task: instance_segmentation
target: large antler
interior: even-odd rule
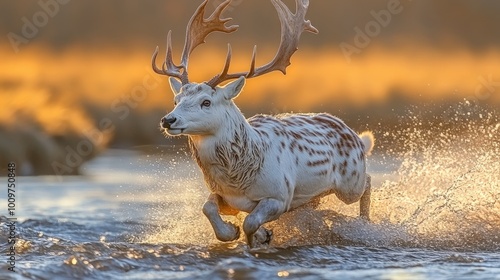
[[[172,57],[171,30],[167,36],[167,48],[165,60],[160,70],[156,65],[156,58],[160,49],[157,46],[152,58],[152,66],[154,71],[159,74],[179,78],[183,84],[189,83],[188,74],[188,69],[189,57],[193,50],[199,45],[205,42],[205,38],[211,33],[217,31],[226,33],[230,33],[236,31],[238,27],[237,25],[228,26],[224,25],[232,18],[220,18],[221,15],[225,8],[230,4],[231,0],[228,0],[220,4],[211,15],[208,19],[204,19],[204,13],[208,0],[205,0],[197,9],[191,18],[187,26],[184,48],[182,53],[181,64],[177,65],[173,62]]]
[[[249,71],[229,74],[228,73],[232,52],[229,44],[225,65],[222,72],[211,79],[207,84],[214,88],[221,83],[225,81],[238,78],[244,76],[247,78],[253,78],[277,70],[286,75],[286,67],[291,64],[290,59],[298,47],[300,37],[303,31],[308,31],[317,34],[318,30],[313,26],[309,20],[305,21],[305,16],[309,4],[309,0],[296,0],[296,12],[294,15],[284,3],[279,0],[271,0],[277,11],[280,20],[281,28],[281,41],[277,52],[272,61],[260,67],[255,68],[256,50],[256,46],[254,46],[251,63]]]

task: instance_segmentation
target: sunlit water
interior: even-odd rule
[[[500,124],[497,116],[485,113],[474,121],[459,116],[451,114],[445,122],[436,122],[431,128],[411,114],[402,119],[402,129],[385,134],[383,127],[375,131],[381,143],[400,142],[400,148],[381,147],[389,151],[369,158],[369,171],[372,175],[374,188],[372,202],[373,221],[369,223],[357,218],[357,205],[345,206],[332,196],[323,199],[317,210],[305,208],[283,215],[279,220],[268,225],[274,232],[274,240],[270,248],[251,251],[241,239],[237,242],[223,243],[217,241],[208,222],[200,210],[207,193],[197,167],[188,156],[185,148],[169,148],[169,152],[146,155],[136,152],[110,151],[86,165],[83,176],[65,178],[61,181],[54,177],[18,177],[17,214],[19,218],[16,273],[8,272],[6,261],[0,261],[0,279],[164,279],[181,278],[204,279],[256,279],[277,278],[300,279],[500,279]],[[2,253],[6,251],[6,217],[0,219],[0,241]],[[0,196],[6,207],[5,191]],[[240,223],[243,215],[232,219]]]

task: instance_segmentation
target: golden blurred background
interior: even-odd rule
[[[108,147],[132,149],[182,143],[185,138],[165,139],[158,129],[159,119],[174,106],[167,79],[152,72],[149,59],[157,44],[164,53],[167,30],[173,30],[174,60],[178,61],[184,40],[185,25],[201,1],[150,0],[146,1],[126,0],[56,0],[18,1],[0,0],[0,106],[0,173],[4,174],[8,161],[18,162],[21,174],[77,174],[79,166]],[[294,55],[286,76],[274,73],[248,81],[244,92],[236,101],[247,117],[257,113],[304,112],[314,111],[329,112],[342,118],[355,130],[372,129],[377,134],[398,129],[400,120],[410,109],[431,126],[450,116],[447,111],[465,99],[497,115],[500,102],[500,2],[483,0],[405,1],[388,0],[340,1],[312,0],[307,17],[320,32],[317,36],[308,32],[302,35],[299,51]],[[194,52],[190,64],[190,79],[201,82],[209,79],[220,71],[224,62],[227,42],[233,45],[233,71],[246,70],[249,65],[253,45],[258,45],[257,65],[263,64],[272,58],[279,42],[279,21],[270,1],[234,0],[225,13],[241,28],[234,34],[212,34],[207,41]],[[210,14],[221,0],[210,0],[208,6]],[[294,7],[294,1],[285,0],[289,7]]]

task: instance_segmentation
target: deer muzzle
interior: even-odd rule
[[[170,129],[172,124],[176,122],[177,120],[177,118],[173,116],[165,116],[167,117],[163,117],[160,122],[161,127],[165,129]]]

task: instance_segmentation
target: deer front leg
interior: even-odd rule
[[[257,245],[269,243],[271,239],[272,232],[260,227],[266,223],[277,219],[281,214],[285,212],[286,208],[283,202],[275,199],[267,198],[260,201],[254,209],[245,219],[243,225],[243,229],[245,233],[247,240],[248,245],[252,248],[257,246]]]
[[[203,206],[203,212],[210,222],[214,230],[216,236],[218,240],[223,241],[232,241],[238,239],[240,234],[239,228],[232,223],[226,222],[222,219],[219,213],[219,204],[222,199],[219,195],[215,194],[210,194],[207,200]]]
[[[369,221],[370,219],[370,214],[371,194],[371,175],[367,174],[365,186],[365,190],[360,200],[360,216],[365,219]]]

